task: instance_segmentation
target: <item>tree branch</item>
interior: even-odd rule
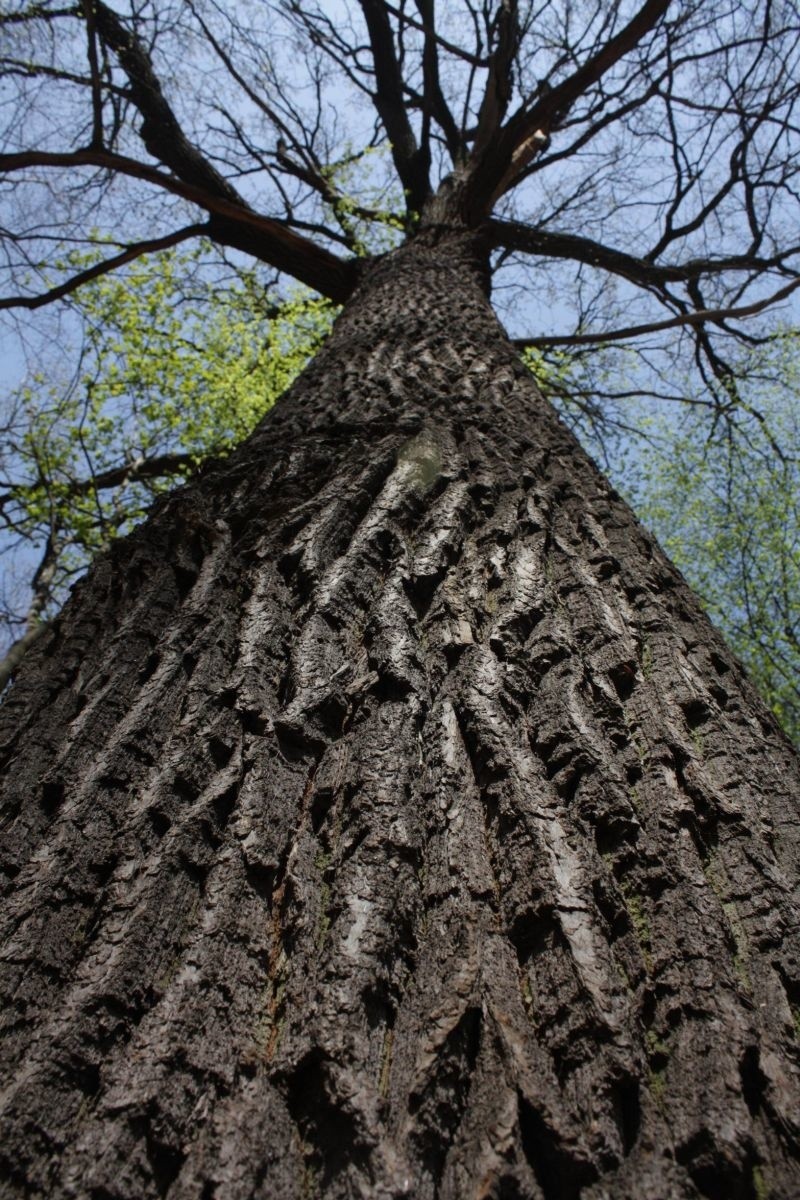
[[[488,76],[478,116],[473,155],[479,157],[496,135],[504,118],[510,101],[513,84],[513,65],[519,46],[519,30],[516,0],[502,0],[495,19],[497,26],[497,45],[490,59]]]
[[[197,457],[187,453],[164,453],[151,458],[140,458],[97,474],[87,479],[72,481],[67,490],[67,494],[71,496],[84,495],[91,492],[107,490],[137,481],[162,478],[174,475],[186,468],[193,468],[197,462]]]
[[[654,27],[667,10],[670,0],[647,0],[641,9],[619,33],[607,41],[600,51],[554,88],[541,89],[531,109],[524,103],[478,159],[470,180],[470,208],[473,219],[492,205],[512,187],[529,162],[547,142],[551,133],[565,117],[576,100],[598,81]]]
[[[763,271],[779,267],[789,258],[800,253],[800,245],[793,246],[773,258],[760,258],[744,254],[720,259],[706,258],[691,259],[682,264],[660,264],[609,247],[582,236],[540,229],[517,222],[492,218],[486,224],[492,245],[529,254],[574,260],[609,271],[642,286],[662,285],[671,282],[686,282],[706,275],[719,274],[729,271]]]
[[[422,7],[418,2],[417,6],[423,20],[417,21],[407,12],[399,9],[387,1],[383,0],[383,7],[394,16],[413,28],[432,38],[436,44],[452,55],[477,68],[488,67],[489,59],[478,54],[474,54],[458,46],[444,38],[435,30],[433,20],[428,18],[422,11]],[[425,0],[426,12],[428,4],[433,0]]]
[[[100,0],[94,0],[95,28],[104,45],[115,54],[129,81],[130,99],[142,117],[139,135],[148,152],[185,182],[234,203],[243,204],[238,192],[215,169],[186,137],[172,109],[163,94],[160,82],[153,69],[149,56],[139,39],[125,27],[117,15]]]
[[[373,99],[391,144],[392,157],[401,182],[406,190],[409,212],[420,212],[431,190],[429,178],[430,158],[429,149],[419,147],[405,108],[403,80],[393,42],[392,30],[387,11],[381,0],[359,0],[366,23],[373,55],[376,89]]]
[[[425,111],[436,121],[443,132],[452,161],[455,165],[464,157],[466,149],[462,137],[442,91],[439,74],[437,37],[435,31],[433,0],[415,0],[422,19],[421,27],[424,31],[423,70]],[[409,19],[404,15],[404,21]]]
[[[346,261],[271,219],[255,213],[240,199],[231,201],[131,158],[108,151],[88,149],[62,153],[31,151],[0,155],[0,174],[38,166],[49,168],[100,167],[143,180],[192,202],[214,215],[208,226],[208,234],[214,240],[249,253],[279,270],[284,271],[338,303],[344,303],[356,284],[358,265],[355,261]]]
[[[44,293],[33,297],[10,297],[0,298],[0,309],[21,308],[33,310],[64,297],[91,280],[109,273],[146,254],[157,252],[178,244],[192,237],[209,233],[209,223],[197,223],[159,238],[147,240],[131,244],[118,254],[95,264],[74,276],[64,283],[56,286]]]
[[[115,54],[129,81],[131,100],[143,118],[139,134],[148,152],[172,171],[182,181],[223,202],[234,205],[241,211],[249,208],[237,191],[185,136],[179,122],[165,97],[148,53],[138,38],[126,28],[117,15],[100,0],[95,0],[97,33],[106,47]],[[307,240],[302,246],[295,244],[287,259],[284,238],[270,248],[270,253],[279,252],[281,260],[267,256],[263,260],[299,278],[334,299],[343,300],[350,290],[341,291],[338,282],[332,281],[337,294],[332,294],[330,281],[323,286],[317,274],[318,257],[327,254]],[[210,222],[209,235],[227,244],[263,257],[263,251],[253,249],[247,237],[242,237],[229,220]],[[313,267],[314,282],[306,275],[297,275],[292,262],[295,256],[301,265]],[[232,216],[218,207],[212,209],[207,203],[202,206],[224,217]]]
[[[95,14],[93,0],[82,0],[84,18],[87,30],[87,54],[90,72],[93,116],[91,146],[99,149],[104,145],[103,126],[103,110],[100,74],[97,50],[97,37],[95,25]]]
[[[800,287],[800,278],[796,278],[769,297],[747,306],[728,308],[699,310],[664,320],[630,327],[621,330],[556,337],[513,338],[513,344],[519,349],[558,346],[577,346],[620,341],[683,326],[703,325],[707,322],[720,323],[732,319],[741,319],[752,316],[785,299]]]

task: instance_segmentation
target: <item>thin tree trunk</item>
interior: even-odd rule
[[[90,572],[54,629],[30,654],[5,706],[2,742],[6,773],[2,859],[9,880],[2,918],[5,1085],[0,1130],[2,1195],[189,1200],[302,1197],[764,1199],[798,1195],[798,771],[796,757],[673,568],[543,402],[491,313],[467,241],[412,242],[370,269],[323,351],[244,447],[173,497]]]

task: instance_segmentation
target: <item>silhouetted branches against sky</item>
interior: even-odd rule
[[[800,13],[794,3],[666,0],[614,4],[452,0],[436,9],[433,0],[364,0],[332,4],[161,0],[112,6],[103,1],[6,3],[1,12],[3,307],[31,308],[70,293],[81,277],[56,264],[58,243],[106,242],[108,271],[153,247],[204,234],[219,245],[246,253],[342,302],[354,288],[363,258],[424,226],[456,220],[484,232],[501,276],[530,287],[529,328],[514,331],[542,348],[666,333],[671,348],[692,354],[700,379],[723,404],[735,401],[730,344],[762,337],[761,327],[743,320],[789,297],[800,276],[798,225]],[[554,293],[562,328],[553,328]]]

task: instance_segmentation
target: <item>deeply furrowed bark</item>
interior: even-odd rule
[[[4,1082],[0,1147],[2,1195],[189,1200],[302,1197],[717,1198],[796,1196],[798,1141],[798,761],[678,575],[542,401],[493,317],[465,244],[455,238],[435,246],[416,242],[372,268],[317,360],[241,450],[164,503],[149,523],[100,562],[26,665],[5,706],[1,747],[6,770],[2,859],[9,880],[3,911]]]

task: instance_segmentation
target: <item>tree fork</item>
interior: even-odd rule
[[[159,505],[150,520],[96,564],[52,629],[31,652],[2,710],[4,904],[2,1194],[57,1197],[326,1197],[744,1198],[793,1196],[798,1147],[797,758],[679,576],[540,396],[490,310],[469,238],[420,237],[368,268],[326,346],[246,444]]]

